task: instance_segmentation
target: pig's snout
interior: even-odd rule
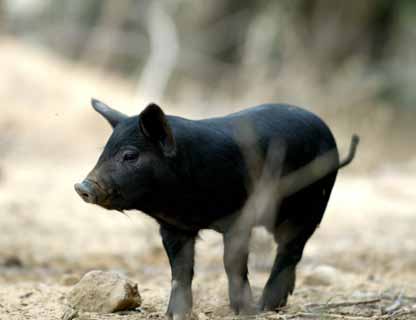
[[[89,181],[88,180],[84,180],[84,181],[80,183],[76,183],[74,186],[75,189],[78,194],[85,202],[94,204],[97,203],[97,191],[93,184]]]

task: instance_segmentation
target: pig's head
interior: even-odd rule
[[[175,140],[163,110],[155,104],[151,104],[144,109],[139,116],[129,117],[111,108],[99,101],[92,99],[92,107],[105,118],[112,127],[113,131],[96,165],[83,182],[75,184],[75,189],[84,201],[101,206],[108,209],[120,210],[137,209],[147,212],[157,211],[163,194],[169,193],[169,189],[176,180],[176,176],[170,165],[177,154]]]

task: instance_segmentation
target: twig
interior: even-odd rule
[[[392,314],[386,315],[383,316],[387,318],[385,319],[395,319],[399,317],[407,315],[416,314],[416,309],[410,309],[412,310],[406,309],[408,310],[404,310],[398,311]]]
[[[381,299],[377,298],[378,299],[365,300],[361,301],[349,302],[333,303],[321,304],[313,304],[305,305],[306,309],[310,308],[315,309],[330,309],[342,307],[356,306],[357,305],[372,304],[377,303],[381,301]]]
[[[322,319],[329,318],[339,319],[356,320],[366,320],[371,319],[374,317],[372,316],[357,316],[341,314],[331,313],[321,313],[305,312],[301,312],[289,316],[285,319],[306,318],[318,318]]]

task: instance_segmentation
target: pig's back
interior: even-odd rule
[[[285,152],[284,161],[283,173],[289,172],[305,165],[317,157],[330,151],[334,151],[335,162],[338,162],[338,156],[336,143],[331,132],[327,126],[319,117],[312,113],[299,107],[283,104],[265,104],[259,106],[240,111],[221,118],[215,118],[204,120],[208,125],[223,131],[234,139],[239,144],[243,144],[243,149],[245,141],[255,141],[254,147],[265,156],[268,152],[269,148],[279,148],[279,152]]]

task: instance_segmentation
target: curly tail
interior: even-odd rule
[[[349,152],[346,158],[343,159],[340,163],[338,167],[338,169],[339,169],[347,165],[354,159],[357,147],[360,139],[358,135],[354,134],[353,135],[351,141]]]

